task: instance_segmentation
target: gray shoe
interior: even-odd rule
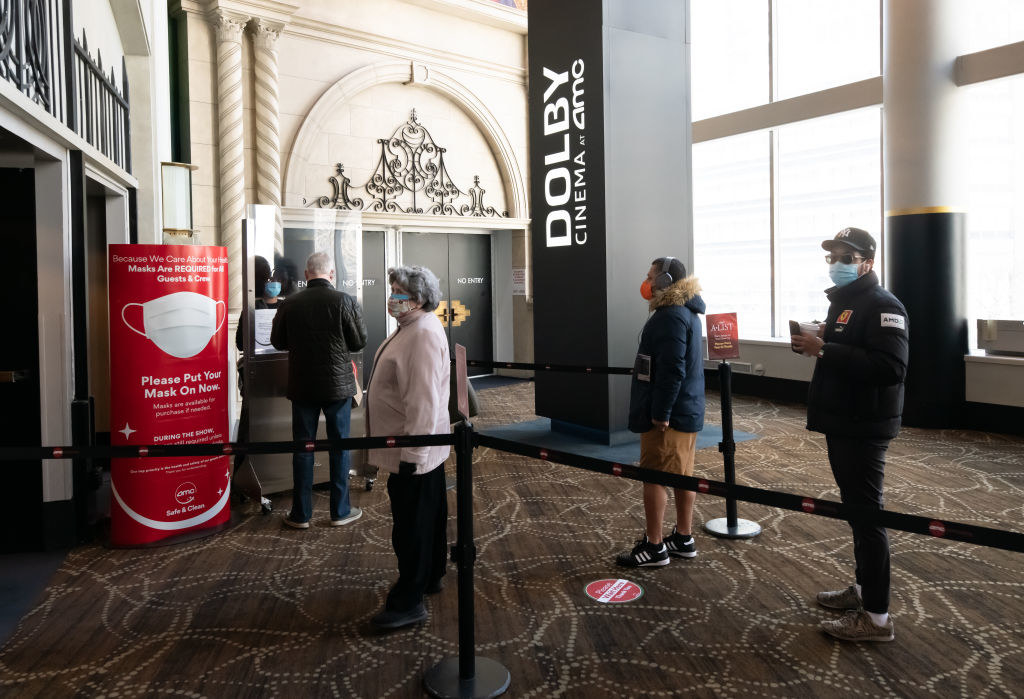
[[[833,591],[825,591],[817,593],[816,598],[818,604],[829,609],[844,610],[856,610],[862,608],[862,599],[855,586],[852,585],[845,589]]]
[[[361,509],[357,507],[350,507],[350,513],[341,519],[332,519],[330,524],[333,526],[341,526],[346,525],[359,519],[363,513]]]
[[[373,626],[381,630],[392,630],[420,623],[426,620],[428,615],[424,605],[421,603],[408,610],[400,611],[386,609],[373,616],[370,621]]]
[[[867,612],[862,609],[848,612],[842,617],[835,620],[822,621],[820,625],[824,632],[841,640],[856,642],[889,642],[894,640],[894,626],[891,615],[885,626],[880,627],[874,624]]]

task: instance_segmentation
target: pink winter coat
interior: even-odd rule
[[[440,320],[431,312],[421,312],[420,316],[400,327],[386,339],[375,355],[372,374],[367,391],[367,427],[369,436],[444,434],[450,433],[448,406],[450,386],[450,365],[448,341]],[[368,462],[392,473],[398,473],[400,460],[416,464],[416,475],[431,471],[446,461],[451,449],[449,445],[368,450]]]

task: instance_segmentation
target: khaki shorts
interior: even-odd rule
[[[663,432],[653,429],[641,435],[641,456],[639,465],[643,468],[662,471],[685,476],[692,476],[694,472],[695,449],[697,433],[678,432],[670,427]]]

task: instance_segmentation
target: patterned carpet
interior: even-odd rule
[[[511,671],[510,697],[696,696],[701,697],[885,696],[998,697],[1019,695],[1024,687],[1024,556],[892,531],[894,643],[862,646],[831,642],[816,626],[831,614],[812,603],[816,590],[847,585],[852,577],[851,540],[845,523],[740,503],[740,516],[761,523],[765,532],[751,541],[725,541],[698,534],[698,558],[625,575],[610,562],[641,533],[643,516],[638,483],[480,449],[475,465],[477,654],[500,661]],[[228,532],[180,546],[148,550],[108,550],[94,545],[72,551],[39,602],[0,651],[0,696],[419,697],[423,673],[443,657],[457,655],[457,596],[453,573],[442,593],[429,599],[430,619],[421,627],[378,636],[367,626],[395,575],[387,498],[382,480],[368,493],[355,481],[352,501],[366,510],[363,519],[345,528],[325,527],[326,493],[316,493],[316,526],[306,531],[281,529],[287,497],[277,499],[273,515],[247,517]],[[975,432],[906,430],[892,446],[887,473],[888,508],[1021,531],[1024,508],[1024,440]],[[738,482],[837,500],[820,436],[804,431],[801,408],[736,398],[736,427],[761,437],[737,446]],[[481,390],[481,426],[533,419],[532,383]],[[644,587],[644,597],[630,604],[601,605],[583,594],[587,582],[623,575]],[[703,449],[697,454],[697,474],[719,479],[722,467],[717,449]],[[724,515],[723,500],[700,496],[696,523]],[[709,395],[708,420],[718,422],[717,402]]]

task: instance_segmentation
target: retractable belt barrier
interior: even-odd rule
[[[734,496],[737,500],[844,520],[854,519],[878,524],[887,528],[975,544],[1017,552],[1024,552],[1024,534],[979,526],[946,521],[883,510],[851,507],[838,502],[746,486],[730,485],[725,482],[673,474],[632,465],[615,463],[480,434],[478,444],[486,447],[596,472],[722,497]]]
[[[474,431],[473,446],[480,446],[591,471],[725,498],[731,496],[742,501],[843,520],[855,519],[872,522],[887,528],[1024,553],[1024,533],[1020,533],[884,510],[853,508],[838,502],[702,478],[682,476],[632,465],[610,462],[478,433]],[[87,458],[123,458],[288,453],[446,445],[456,445],[454,434],[348,438],[334,440],[148,445],[29,447],[7,447],[0,449],[0,461]]]
[[[450,553],[458,568],[459,655],[437,663],[424,675],[423,684],[428,693],[436,697],[496,696],[507,690],[511,678],[506,668],[490,658],[475,656],[473,569],[476,553],[473,537],[472,491],[472,451],[479,446],[595,472],[726,498],[732,528],[736,500],[837,519],[864,521],[892,529],[1017,552],[1024,552],[1024,534],[883,510],[847,506],[842,503],[736,484],[730,460],[736,447],[731,437],[731,418],[719,447],[726,459],[726,482],[683,476],[564,452],[478,433],[468,421],[459,422],[452,433],[437,435],[403,435],[326,440],[224,443],[103,446],[0,447],[0,462],[14,460],[123,458],[284,453],[444,445],[454,445],[457,461],[457,540]],[[490,362],[467,359],[467,366],[603,374],[632,374],[632,368],[620,368]],[[719,367],[727,382],[729,370],[727,365]]]
[[[507,362],[500,362],[480,360],[466,360],[467,367],[508,369],[576,373],[623,375],[630,375],[634,372],[632,367],[599,367],[579,365],[545,364],[538,364]]]
[[[0,461],[10,460],[126,458],[152,457],[263,454],[307,452],[447,445],[455,445],[455,437],[451,434],[437,435],[407,435],[349,438],[334,440],[247,442],[145,445],[30,447],[0,447]]]
[[[727,498],[837,519],[867,521],[892,529],[1017,552],[1024,552],[1024,533],[1015,532],[885,510],[850,507],[839,502],[701,478],[689,477],[586,457],[478,433],[471,427],[473,448],[477,445],[601,473]],[[106,446],[0,447],[0,462],[15,460],[121,458],[285,453],[445,445],[457,445],[455,434],[437,435],[401,435],[378,437],[360,437],[332,440]],[[632,368],[596,367],[467,360],[467,366],[578,372],[600,374],[631,374]]]

